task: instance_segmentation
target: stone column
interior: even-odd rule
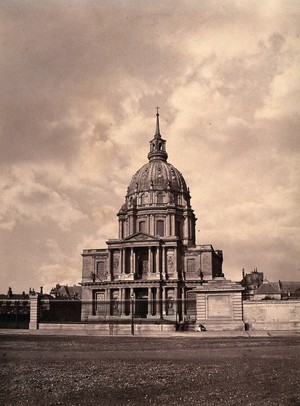
[[[151,226],[150,221],[150,217],[148,214],[146,222],[146,232],[149,234],[151,234]]]
[[[123,237],[123,220],[119,220],[119,239],[122,239]]]
[[[130,273],[134,273],[134,259],[133,248],[131,248],[130,255]]]
[[[183,239],[188,239],[189,235],[188,228],[188,220],[187,216],[184,216],[183,225]]]
[[[29,329],[36,330],[39,328],[39,294],[29,295],[30,301],[30,318]]]
[[[175,235],[175,215],[173,214],[171,214],[171,235]]]
[[[182,318],[184,321],[184,316],[186,315],[186,311],[185,296],[185,289],[186,288],[182,287],[181,292],[181,297],[182,305],[181,303]]]
[[[111,250],[108,250],[108,269],[107,280],[111,281],[113,276],[112,261],[112,254]]]
[[[178,297],[178,289],[176,286],[174,289],[174,315],[177,320],[178,301],[177,303]]]
[[[108,314],[108,289],[105,289],[104,292],[104,316],[106,317]]]
[[[122,273],[125,274],[126,272],[126,248],[123,248],[122,251]]]
[[[110,316],[111,306],[111,290],[109,287],[106,292],[106,315],[109,316]]]
[[[134,303],[133,313],[135,313],[135,298],[134,289],[132,288],[130,288],[130,315],[132,315],[132,301],[133,299]]]
[[[148,247],[148,272],[150,275],[153,271],[153,263],[152,252],[152,248],[150,247]]]
[[[134,218],[132,214],[129,219],[130,223],[129,224],[129,234],[133,234],[134,232]]]
[[[136,253],[133,248],[133,272],[134,276],[136,272]]]
[[[160,271],[160,265],[159,267],[160,261],[160,248],[161,247],[157,246],[156,251],[156,273],[159,273]]]
[[[166,236],[170,236],[170,231],[171,233],[170,227],[171,229],[170,224],[170,217],[169,213],[166,217]]]
[[[152,235],[156,234],[154,232],[154,215],[152,214],[150,214],[150,234]]]
[[[165,279],[166,277],[166,263],[165,259],[166,255],[165,248],[163,245],[162,250],[162,279]]]
[[[121,247],[119,250],[119,260],[120,264],[119,266],[120,274],[120,278],[123,272],[123,250]]]
[[[166,316],[166,288],[164,287],[162,287],[162,316]]]
[[[156,316],[157,317],[158,308],[157,301],[157,296],[158,288],[153,288],[152,303],[152,308],[153,316]]]
[[[119,288],[119,295],[120,307],[119,312],[120,310],[120,316],[123,316],[125,312],[124,305],[124,290],[123,288]]]
[[[174,254],[174,273],[175,278],[178,278],[178,274],[177,270],[178,266],[177,267],[178,263],[177,265],[178,261],[178,257],[177,253],[178,247],[175,247]]]
[[[150,316],[151,318],[152,314],[152,291],[151,287],[148,287],[148,317]]]

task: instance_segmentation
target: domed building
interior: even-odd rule
[[[196,303],[194,289],[206,282],[222,276],[222,251],[216,250],[210,245],[196,245],[195,236],[196,217],[191,206],[191,196],[183,175],[171,164],[167,161],[168,157],[165,141],[160,134],[158,111],[156,117],[156,129],[154,137],[150,142],[150,149],[148,155],[148,162],[134,174],[127,189],[125,202],[117,214],[119,223],[119,234],[117,239],[108,239],[106,249],[87,249],[83,251],[82,296],[82,321],[113,320],[130,318],[133,312],[135,318],[155,320],[178,321],[186,320],[189,316],[195,314]]]

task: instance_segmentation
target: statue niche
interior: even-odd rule
[[[146,250],[140,252],[137,257],[137,277],[140,279],[145,279],[147,278],[148,268],[148,253]]]

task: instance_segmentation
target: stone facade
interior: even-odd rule
[[[184,320],[190,312],[189,304],[192,291],[199,286],[201,280],[209,281],[222,276],[222,251],[216,250],[210,245],[196,245],[195,238],[196,219],[190,203],[190,192],[182,175],[174,166],[167,162],[166,141],[162,139],[159,127],[159,113],[156,117],[156,131],[154,137],[150,142],[150,150],[148,154],[148,162],[134,174],[127,190],[125,201],[118,214],[119,228],[118,238],[107,240],[107,248],[99,249],[87,249],[83,251],[82,286],[82,321],[89,321],[105,319],[123,319],[131,316],[133,311],[136,318],[158,319]],[[131,301],[135,303],[133,308]]]
[[[242,293],[244,289],[240,284],[226,280],[224,277],[216,277],[213,280],[203,284],[194,290],[196,297],[196,326],[202,324],[209,330],[244,330],[243,313]]]

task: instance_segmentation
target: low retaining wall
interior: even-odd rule
[[[103,324],[71,323],[39,323],[39,330],[53,330],[74,331],[78,332],[82,331],[84,334],[99,335],[131,335],[131,324],[121,324],[109,323]],[[134,324],[134,335],[144,335],[156,333],[170,333],[175,331],[174,325],[166,324]]]
[[[300,300],[276,301],[278,300],[262,300],[258,301],[243,301],[243,319],[246,325],[249,330],[271,330],[300,331]]]

